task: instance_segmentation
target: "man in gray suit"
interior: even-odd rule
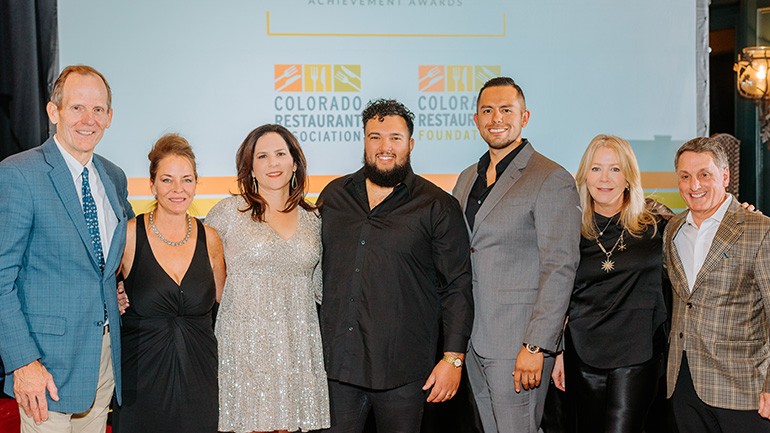
[[[521,88],[509,77],[498,77],[487,82],[480,90],[474,120],[489,149],[478,162],[462,172],[452,193],[461,202],[470,235],[475,316],[466,362],[469,379],[485,433],[537,432],[542,417],[547,385],[560,339],[579,258],[580,220],[579,200],[574,179],[565,169],[537,152],[521,134],[530,117]]]
[[[93,68],[85,66],[66,67],[55,83],[47,110],[51,122],[56,125],[56,134],[40,146],[10,157],[0,163],[0,323],[0,355],[7,370],[5,391],[15,396],[21,410],[22,432],[103,432],[114,388],[120,401],[120,320],[116,295],[116,271],[125,245],[126,221],[134,215],[127,199],[127,180],[121,169],[93,152],[112,120],[110,88],[103,76]]]

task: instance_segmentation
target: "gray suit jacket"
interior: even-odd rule
[[[501,175],[476,215],[474,227],[468,231],[470,235],[475,315],[471,339],[474,350],[483,357],[498,359],[515,359],[524,341],[554,352],[559,344],[579,258],[581,212],[574,178],[565,169],[535,151],[528,142],[520,152]],[[461,172],[453,192],[465,210],[469,194],[477,176],[477,163]]]
[[[100,271],[80,201],[70,171],[52,138],[42,145],[10,157],[0,163],[0,289],[0,354],[8,374],[5,386],[6,393],[13,394],[13,370],[39,359],[52,375],[59,392],[60,401],[55,402],[48,398],[48,409],[58,412],[81,413],[91,405],[96,392],[106,307],[111,327],[112,358],[118,402],[121,396],[120,319],[116,295],[116,271],[125,246],[126,221],[134,215],[127,198],[127,180],[122,170],[104,158],[94,154],[93,161],[118,220],[109,251],[105,251],[105,272]]]

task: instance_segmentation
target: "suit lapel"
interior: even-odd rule
[[[477,212],[474,223],[473,231],[474,235],[483,221],[506,194],[522,176],[522,172],[527,165],[534,152],[534,148],[528,142],[516,156],[506,169],[497,180],[492,190]]]
[[[683,284],[672,284],[672,286],[678,293],[681,298],[686,299],[690,296],[686,274],[684,270],[678,250],[674,242],[674,238],[679,231],[686,220],[687,210],[681,214],[677,216],[669,222],[669,230],[667,233],[666,245],[669,245],[670,266],[668,270],[670,279],[672,282],[676,281],[683,282]]]
[[[100,157],[94,154],[94,165],[99,173],[100,179],[103,185],[111,207],[117,219],[118,224],[111,235],[110,249],[107,253],[105,260],[105,269],[111,269],[112,261],[117,257],[121,257],[123,252],[121,247],[115,242],[115,237],[120,229],[125,223],[125,214],[115,186],[112,180],[101,161]],[[117,247],[120,251],[115,251]]]
[[[722,260],[728,258],[727,254],[735,242],[743,232],[743,224],[745,217],[742,213],[743,211],[735,200],[731,198],[731,202],[725,215],[718,228],[711,245],[709,251],[697,276],[693,289],[693,293],[698,289],[703,280],[718,264]]]
[[[477,174],[478,163],[471,166],[472,172],[469,168],[470,174],[466,176],[458,178],[458,182],[457,199],[459,200],[463,213],[465,213],[471,189],[478,175]]]
[[[71,173],[64,159],[52,138],[51,138],[42,145],[43,154],[46,161],[52,168],[49,174],[52,184],[78,233],[88,252],[94,266],[98,269],[97,259],[93,251],[91,236],[88,231],[83,211],[82,204],[77,194]]]
[[[468,221],[466,215],[466,210],[470,192],[473,184],[475,183],[477,176],[477,170],[478,164],[474,164],[470,169],[465,172],[469,175],[458,177],[457,192],[456,198],[460,203],[463,215],[463,220],[468,231],[469,237],[472,237],[473,234],[471,229],[468,225]]]

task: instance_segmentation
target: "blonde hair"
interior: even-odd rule
[[[582,158],[576,175],[576,179],[582,210],[581,235],[586,238],[593,239],[598,238],[598,231],[595,226],[594,219],[594,201],[589,192],[586,181],[596,151],[600,148],[607,148],[614,151],[617,155],[620,163],[620,169],[628,184],[623,193],[623,202],[621,207],[619,223],[632,235],[639,236],[651,225],[657,230],[657,217],[646,207],[644,194],[641,184],[641,177],[636,158],[629,143],[620,137],[601,134],[593,138],[589,144]]]

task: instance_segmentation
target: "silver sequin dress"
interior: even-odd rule
[[[282,239],[268,224],[253,222],[249,212],[239,212],[238,208],[246,208],[245,201],[239,196],[223,199],[207,215],[206,224],[218,230],[223,242],[227,271],[227,278],[215,327],[219,358],[219,430],[239,432],[266,431],[281,429],[304,431],[330,427],[327,384],[316,304],[321,295],[321,252],[320,219],[314,214],[299,208],[299,222],[296,233],[287,240]]]

